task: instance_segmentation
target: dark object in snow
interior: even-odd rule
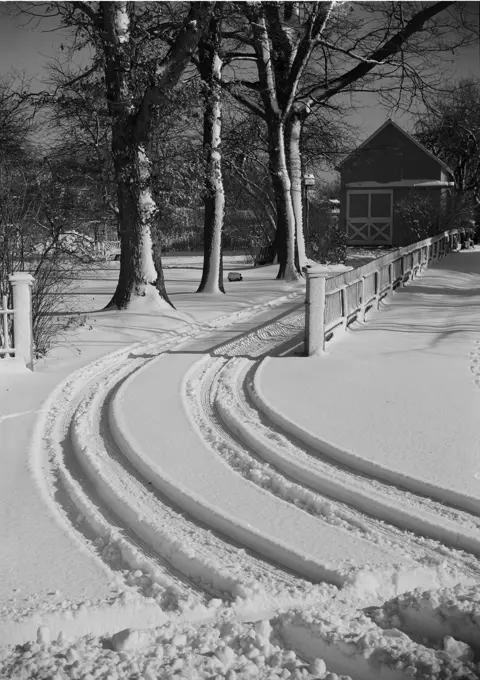
[[[114,258],[114,261],[120,261],[121,257],[120,254],[116,254]]]
[[[231,281],[242,281],[243,279],[242,275],[240,273],[236,272],[230,272],[228,275],[228,280]]]
[[[273,264],[276,256],[275,248],[276,247],[272,244],[259,248],[255,258],[255,266],[260,266],[268,264]]]

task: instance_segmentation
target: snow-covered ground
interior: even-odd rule
[[[463,429],[436,428],[462,438],[455,452],[463,467],[473,464],[480,437],[475,438],[474,413],[479,389],[463,375],[469,368],[477,383],[479,251],[448,256],[398,295],[360,331],[347,333],[320,359],[263,357],[299,353],[303,329],[303,285],[275,281],[276,267],[250,268],[241,257],[228,259],[225,271],[242,269],[243,282],[225,283],[228,296],[195,294],[200,276],[197,259],[166,258],[166,284],[176,308],[160,316],[147,306],[132,313],[100,312],[114,291],[118,263],[87,269],[65,307],[78,313],[55,350],[32,374],[0,375],[0,500],[0,677],[26,679],[161,678],[351,678],[355,679],[479,678],[478,520],[471,486],[462,485],[443,448],[437,471],[421,467],[417,458],[384,446],[390,430],[399,439],[410,417],[426,457],[435,449],[435,436],[426,445],[420,412],[428,400],[428,414],[443,418],[453,408],[439,382],[429,391],[428,378],[452,380],[463,412],[469,421]],[[431,499],[422,484],[397,488],[397,479],[378,472],[374,464],[424,483],[429,476],[444,490],[473,499],[468,506]],[[389,349],[404,362],[362,374],[358,365],[375,352],[384,363]],[[366,471],[316,445],[320,436],[372,467]],[[400,429],[376,386],[395,385]],[[363,426],[367,419],[376,435],[373,444]],[[394,382],[385,378],[385,370],[397,371]],[[371,395],[376,413],[366,417]]]

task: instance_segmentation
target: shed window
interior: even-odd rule
[[[352,193],[349,198],[350,198],[349,212],[350,216],[355,218],[362,217],[368,217],[369,211],[369,195],[366,193]]]
[[[371,217],[391,217],[391,193],[371,193]]]

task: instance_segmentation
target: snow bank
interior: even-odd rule
[[[368,609],[368,614],[374,622],[382,628],[398,628],[414,638],[431,645],[435,644],[443,648],[443,643],[445,636],[449,636],[468,644],[478,656],[480,652],[480,590],[478,585],[470,586],[459,585],[449,589],[417,591],[404,594],[386,603],[380,607]]]
[[[275,678],[324,678],[328,680],[338,680],[338,676],[328,673],[326,665],[320,658],[310,663],[299,657],[293,649],[286,649],[276,630],[267,619],[253,623],[242,623],[226,618],[215,626],[184,624],[172,621],[163,626],[148,630],[128,628],[102,638],[91,634],[73,641],[64,631],[55,637],[44,627],[39,630],[35,640],[7,652],[3,662],[3,667],[8,676],[17,680],[28,680],[33,677],[52,678],[78,678],[87,679],[99,677],[115,680],[126,680],[136,677],[145,680],[170,679],[198,680],[202,678],[224,678],[228,680],[243,680]],[[350,680],[347,676],[341,680]]]
[[[26,374],[30,373],[30,369],[28,369],[23,358],[9,358],[2,356],[0,358],[0,376],[9,375],[22,374]]]
[[[278,631],[287,646],[292,646],[307,659],[322,658],[335,673],[351,675],[356,680],[409,680],[413,677],[425,680],[438,680],[442,678],[458,678],[458,680],[473,680],[478,677],[478,667],[472,663],[463,663],[451,657],[442,650],[437,651],[417,644],[406,635],[397,629],[382,630],[373,624],[369,624],[364,614],[338,611],[329,612],[311,609],[285,614],[278,623]]]

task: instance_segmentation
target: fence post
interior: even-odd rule
[[[375,299],[374,297],[377,307],[377,311],[380,307],[380,270],[376,269],[374,277],[375,277],[375,289],[374,287],[375,295]]]
[[[23,272],[19,272],[9,276],[9,281],[12,287],[13,305],[14,314],[13,319],[15,358],[22,357],[28,368],[33,369],[33,340],[32,317],[32,305],[31,290],[34,280],[31,274]]]
[[[345,331],[347,329],[348,314],[347,295],[347,288],[345,285],[341,290],[341,295],[342,317],[342,325]]]
[[[406,255],[402,255],[402,278],[401,285],[404,286],[405,286],[405,277],[407,272],[406,261]]]
[[[362,323],[364,323],[366,318],[365,292],[365,276],[362,276],[361,283],[361,299],[359,311],[360,313],[360,319]]]
[[[307,356],[315,356],[323,353],[325,348],[325,301],[326,279],[330,273],[329,268],[315,267],[307,270],[306,303],[306,352]]]

